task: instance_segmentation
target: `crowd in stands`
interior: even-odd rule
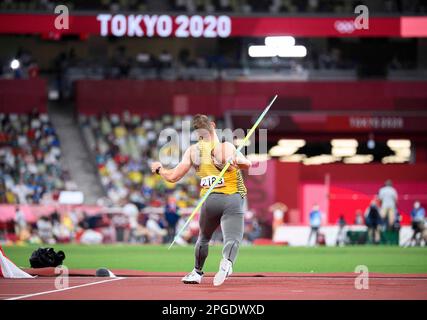
[[[145,75],[151,77],[161,77],[164,70],[173,70],[177,71],[181,69],[196,68],[222,69],[233,67],[243,67],[234,58],[210,52],[207,56],[201,55],[191,58],[190,53],[186,48],[182,50],[175,56],[165,49],[157,54],[142,51],[133,56],[128,53],[126,46],[120,45],[114,49],[114,51],[110,56],[106,56],[96,59],[77,57],[73,48],[68,52],[61,52],[56,59],[54,68],[56,72],[66,72],[73,68],[85,67],[98,71],[97,75],[103,78],[134,78],[139,75],[134,72],[141,71],[145,71],[145,73],[153,72],[153,75]]]
[[[154,54],[142,51],[134,56],[129,55],[125,46],[121,46],[117,47],[111,57],[104,60],[93,61],[86,59],[76,57],[73,49],[68,53],[63,53],[56,59],[66,66],[65,71],[69,68],[81,67],[96,68],[102,68],[102,77],[109,78],[133,78],[138,77],[137,71],[155,71],[151,77],[163,78],[164,76],[171,77],[170,73],[165,75],[164,71],[175,71],[177,80],[186,76],[183,70],[193,69],[205,69],[218,70],[250,68],[264,68],[279,67],[283,69],[292,69],[296,63],[305,69],[346,69],[355,68],[356,62],[353,58],[343,56],[342,51],[339,47],[334,47],[329,50],[319,50],[313,47],[308,43],[310,53],[305,59],[295,58],[288,58],[274,59],[270,58],[260,59],[250,59],[247,63],[243,64],[239,55],[228,54],[226,55],[219,52],[210,52],[205,55],[192,56],[188,49],[183,49],[175,56],[167,50],[163,50],[158,54]],[[402,62],[396,57],[390,67],[398,69]],[[196,73],[193,77],[197,77]]]
[[[35,110],[28,114],[0,114],[0,203],[18,204],[48,204],[57,199],[61,190],[69,190],[75,187],[61,161],[61,152],[59,140],[47,114],[39,113]]]
[[[330,77],[335,71],[356,71],[360,58],[357,51],[346,50],[345,43],[328,44],[325,49],[309,39],[299,39],[299,43],[307,47],[308,55],[303,58],[253,58],[241,59],[241,52],[247,49],[238,44],[234,50],[226,52],[221,49],[193,54],[186,47],[175,54],[165,49],[155,53],[145,50],[136,53],[130,53],[126,45],[122,43],[116,47],[111,47],[111,53],[96,57],[88,55],[82,56],[77,54],[74,48],[59,52],[50,65],[39,67],[37,59],[28,48],[19,48],[13,56],[0,58],[0,77],[5,78],[25,79],[38,77],[41,72],[51,75],[55,81],[55,86],[62,97],[71,97],[73,93],[73,82],[80,79],[138,79],[142,80],[151,79],[178,80],[212,80],[219,79],[230,80],[248,77],[262,73],[266,76],[282,76],[315,75],[327,71]],[[396,54],[388,58],[387,71],[413,70],[418,66],[412,60]],[[261,44],[261,40],[255,41],[251,44]]]
[[[371,5],[368,1],[352,0],[354,1],[340,0],[172,0],[164,1],[134,0],[102,0],[92,1],[78,0],[68,1],[46,0],[33,0],[29,1],[25,0],[2,0],[0,3],[0,9],[7,10],[28,10],[53,11],[54,7],[59,4],[64,4],[71,10],[98,10],[114,12],[123,11],[133,11],[152,12],[156,11],[185,12],[193,13],[197,12],[216,13],[292,13],[327,13],[348,14],[354,12],[354,7],[359,4]],[[383,13],[420,13],[427,11],[427,6],[424,0],[387,0],[385,1],[378,1],[372,4],[376,12]]]
[[[78,57],[73,49],[68,52],[61,52],[56,59],[52,70],[56,76],[58,88],[66,92],[72,93],[72,84],[75,80],[84,79],[137,79],[142,80],[151,79],[174,80],[214,80],[219,79],[230,80],[248,77],[261,73],[266,76],[316,74],[318,72],[328,71],[332,74],[336,71],[356,71],[359,60],[357,53],[345,51],[345,44],[336,44],[327,49],[321,48],[307,39],[301,42],[307,46],[309,54],[304,58],[256,58],[241,59],[240,51],[223,53],[219,50],[194,55],[187,49],[180,50],[176,55],[165,49],[158,54],[142,51],[136,54],[130,54],[124,45],[117,46],[110,56],[106,55],[97,59],[90,57]],[[416,67],[415,63],[410,63],[396,54],[387,64],[388,70],[411,70]]]
[[[102,210],[98,213],[87,214],[84,209],[78,208],[72,209],[58,206],[55,210],[48,215],[43,215],[34,220],[28,220],[19,205],[16,206],[15,216],[13,220],[0,222],[0,242],[8,242],[38,244],[72,243],[90,244],[113,243],[165,244],[172,241],[187,219],[189,215],[183,215],[174,197],[169,196],[164,206],[160,207],[158,211],[143,214],[134,203],[127,203],[120,212],[110,212]],[[260,228],[256,218],[249,210],[245,215],[245,224],[243,244],[250,244],[260,236]],[[183,245],[195,243],[197,239],[199,229],[197,221],[193,221],[176,240],[177,245]],[[216,243],[222,242],[222,234],[218,229],[211,240]]]
[[[180,117],[166,115],[159,119],[142,118],[138,115],[125,112],[121,115],[113,114],[105,114],[98,116],[80,116],[80,123],[86,141],[94,153],[99,172],[100,179],[110,202],[116,204],[121,204],[129,202],[136,204],[139,209],[149,206],[157,207],[163,205],[167,196],[174,196],[180,209],[192,206],[198,198],[198,191],[197,180],[193,174],[189,174],[176,184],[167,183],[157,175],[152,175],[149,168],[150,162],[159,157],[158,152],[165,159],[170,160],[170,166],[176,165],[179,160],[179,155],[190,141],[190,137],[185,136],[182,126],[183,122],[191,123],[191,116]],[[165,128],[175,129],[178,136],[176,142],[170,143],[166,146],[167,138],[160,135]]]
[[[158,54],[154,54],[142,51],[133,56],[128,53],[126,46],[120,46],[115,49],[111,57],[106,57],[102,60],[95,61],[77,56],[72,48],[68,53],[62,52],[55,60],[55,68],[56,72],[63,72],[73,68],[83,67],[96,69],[101,67],[102,71],[99,75],[104,78],[133,78],[138,77],[137,70],[141,71],[156,70],[152,77],[162,78],[162,71],[169,70],[175,70],[177,73],[176,78],[179,79],[186,75],[179,71],[192,68],[199,69],[212,69],[217,70],[251,68],[274,68],[279,67],[283,69],[292,69],[296,63],[302,68],[310,70],[341,69],[354,69],[357,64],[357,56],[345,56],[343,53],[344,45],[338,45],[332,46],[328,49],[321,49],[309,41],[305,44],[308,48],[309,54],[304,58],[278,58],[250,59],[244,64],[239,55],[228,54],[226,55],[219,52],[210,52],[205,55],[201,54],[196,56],[192,56],[188,49],[183,49],[175,56],[166,49]],[[388,67],[393,70],[402,69],[408,69],[415,67],[409,65],[406,61],[395,55],[390,61]]]
[[[308,43],[309,56],[302,58],[272,58],[250,59],[244,63],[237,55],[211,52],[205,55],[192,56],[187,49],[183,49],[176,56],[166,50],[156,54],[142,51],[133,56],[128,53],[125,46],[118,46],[110,57],[106,55],[98,59],[77,57],[74,50],[60,53],[56,59],[52,70],[55,74],[56,86],[61,97],[70,97],[73,93],[73,82],[80,79],[132,79],[145,80],[149,79],[174,80],[215,80],[220,79],[229,80],[246,78],[252,75],[262,74],[266,77],[286,76],[305,77],[313,73],[328,71],[331,77],[337,70],[356,73],[358,58],[353,56],[345,56],[340,46],[334,47],[327,50],[320,50]],[[389,70],[405,70],[414,68],[414,64],[409,64],[396,55],[388,65]]]
[[[16,208],[15,219],[4,224],[2,229],[4,240],[41,244],[67,243],[72,242],[86,244],[114,243],[118,242],[141,243],[162,243],[168,240],[166,228],[167,222],[163,214],[149,214],[151,215],[140,214],[136,206],[131,203],[123,207],[123,213],[109,213],[101,212],[88,215],[84,210],[78,209],[64,209],[64,207],[59,207],[50,214],[41,216],[36,220],[28,221],[25,215],[18,205]]]

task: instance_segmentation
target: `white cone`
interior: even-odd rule
[[[19,268],[10,260],[6,257],[3,251],[1,245],[0,248],[0,278],[33,278],[33,277]]]

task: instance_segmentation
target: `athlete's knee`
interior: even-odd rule
[[[211,239],[211,237],[205,236],[207,235],[200,234],[198,238],[197,243],[200,245],[208,245]]]
[[[232,242],[236,242],[239,244],[242,242],[243,238],[243,231],[235,231],[235,230],[232,232],[224,232],[224,243]]]
[[[231,240],[225,241],[224,247],[228,248],[229,250],[238,249],[241,243],[241,241],[237,239],[235,239]]]

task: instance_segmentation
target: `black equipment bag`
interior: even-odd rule
[[[52,248],[39,248],[33,252],[29,260],[32,268],[33,268],[56,267],[62,264],[63,260],[65,259],[65,255],[63,251],[59,251],[57,252]]]

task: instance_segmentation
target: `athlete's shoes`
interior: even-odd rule
[[[186,284],[200,284],[202,280],[203,276],[203,272],[202,274],[199,274],[194,268],[190,273],[183,277],[181,281]]]
[[[214,286],[218,286],[222,285],[225,280],[232,274],[232,263],[230,260],[223,258],[220,263],[219,270],[216,274],[214,278],[213,283]]]

